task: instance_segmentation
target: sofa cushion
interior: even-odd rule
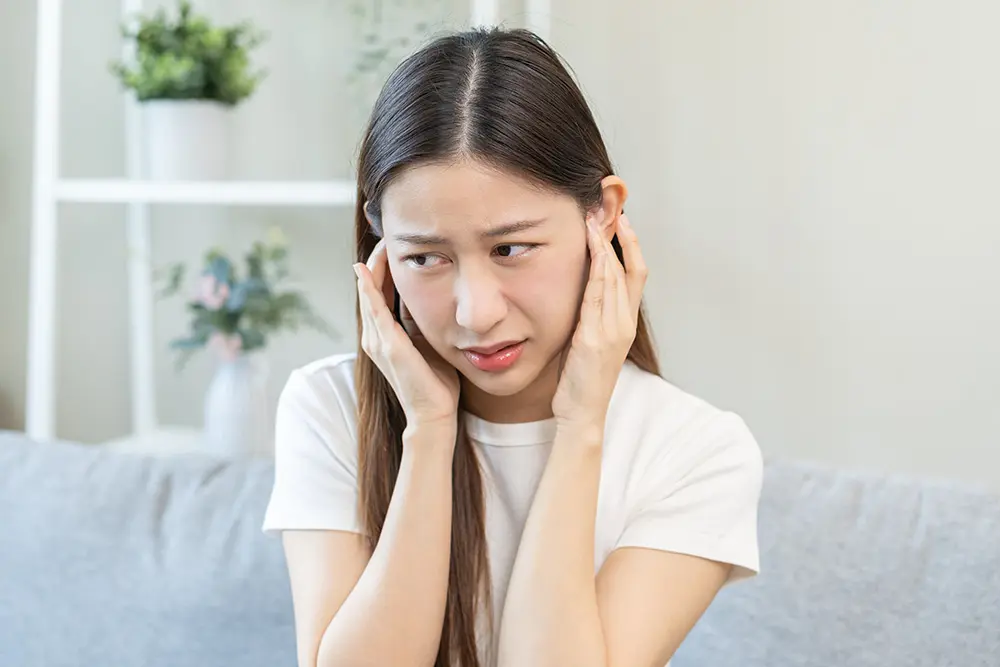
[[[793,665],[797,667],[883,667],[1000,666],[1000,495],[954,483],[864,472],[837,471],[816,465],[769,460],[766,467],[759,522],[762,573],[756,579],[724,589],[679,650],[673,667],[767,667]]]
[[[294,628],[288,579],[280,541],[262,535],[260,528],[274,470],[268,461],[225,461],[196,456],[162,459],[110,453],[91,446],[60,442],[40,444],[10,432],[0,434],[0,665],[74,667],[104,665],[120,667],[232,666],[295,666]]]

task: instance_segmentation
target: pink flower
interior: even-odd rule
[[[210,310],[219,310],[226,302],[230,293],[229,285],[225,283],[219,283],[213,275],[209,274],[205,274],[201,278],[195,300],[200,303],[206,308]]]
[[[242,351],[242,337],[238,334],[231,334],[227,335],[222,332],[214,332],[209,340],[209,346],[215,349],[225,361],[233,361],[239,357]]]

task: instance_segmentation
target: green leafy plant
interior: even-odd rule
[[[153,14],[137,17],[133,23],[122,25],[122,36],[135,42],[135,59],[131,64],[119,59],[112,62],[110,68],[125,88],[134,90],[138,100],[206,100],[234,106],[252,94],[266,74],[263,70],[251,71],[249,52],[265,40],[265,35],[248,21],[232,26],[216,27],[204,16],[194,13],[189,0],[179,0],[177,21],[172,21],[162,7]]]
[[[231,259],[218,249],[213,248],[204,255],[204,261],[193,296],[185,305],[191,317],[190,335],[172,340],[169,347],[179,352],[178,369],[182,367],[193,353],[208,346],[215,347],[226,359],[266,347],[269,336],[283,330],[296,331],[303,327],[312,328],[332,337],[336,336],[335,331],[314,312],[303,293],[283,287],[289,276],[287,243],[279,228],[272,228],[266,242],[256,241],[245,257],[246,270],[241,274]],[[157,296],[161,299],[171,297],[181,289],[187,269],[184,263],[175,263],[156,273],[164,283]]]

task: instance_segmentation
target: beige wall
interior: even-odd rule
[[[686,387],[745,414],[766,452],[848,464],[981,480],[1000,487],[1000,294],[1000,200],[996,195],[1000,166],[1000,86],[996,86],[1000,48],[992,29],[1000,20],[1000,4],[981,0],[905,2],[771,0],[753,3],[621,1],[610,10],[604,2],[561,0],[555,39],[584,80],[635,200],[630,210],[658,270],[647,292],[669,376]]]
[[[592,100],[616,162],[631,188],[630,210],[654,270],[646,294],[668,378],[696,394],[745,415],[766,453],[981,481],[1000,487],[1000,412],[994,406],[1000,393],[1000,300],[990,286],[1000,285],[998,202],[990,187],[1000,172],[1000,88],[994,85],[1000,48],[988,30],[1000,20],[1000,6],[983,0],[895,3],[771,0],[765,3],[687,2],[552,0],[556,17],[552,40],[570,61]],[[273,77],[236,119],[244,136],[241,175],[317,178],[348,175],[358,125],[337,82],[351,37],[332,3],[299,3],[275,13],[263,0],[238,5],[267,20],[276,36],[264,52]],[[61,256],[60,435],[93,442],[120,435],[128,426],[123,214],[115,207],[65,208]],[[23,408],[30,158],[33,3],[0,3],[0,91],[0,314],[0,425],[20,427]],[[324,312],[349,336],[332,344],[312,335],[278,341],[271,353],[274,392],[290,367],[320,354],[352,347],[349,217],[344,212],[187,208],[156,211],[157,262],[195,256],[209,242],[239,250],[268,224],[281,221],[292,240],[298,268]],[[104,73],[104,62],[115,54],[115,1],[67,2],[66,93],[63,118],[68,134],[64,167],[70,175],[111,176],[121,174],[120,108],[114,84]],[[160,412],[167,422],[197,424],[203,387],[212,369],[206,357],[177,377],[164,354],[159,360]],[[184,325],[176,302],[157,309],[160,347]],[[519,15],[508,2],[503,15],[515,24]]]

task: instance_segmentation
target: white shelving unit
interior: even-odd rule
[[[36,75],[32,218],[30,264],[29,333],[26,432],[35,439],[48,440],[56,438],[56,377],[58,208],[63,203],[120,203],[128,206],[130,336],[132,436],[128,439],[154,443],[165,439],[193,438],[197,435],[181,430],[160,428],[156,413],[153,331],[153,296],[151,280],[149,206],[174,204],[286,206],[353,206],[356,185],[353,181],[293,182],[243,182],[231,181],[159,183],[143,180],[139,168],[143,163],[140,107],[132,95],[125,94],[126,179],[63,179],[60,173],[61,137],[59,117],[61,85],[62,0],[37,0]],[[548,39],[551,0],[525,0],[525,25]],[[497,0],[470,0],[471,25],[492,25],[498,21]],[[142,10],[142,0],[122,0],[122,18],[132,16]]]
[[[163,204],[254,205],[269,206],[335,206],[353,203],[355,183],[351,181],[283,182],[237,181],[160,183],[121,179],[117,180],[61,180],[56,185],[56,197],[60,202],[92,203]]]

